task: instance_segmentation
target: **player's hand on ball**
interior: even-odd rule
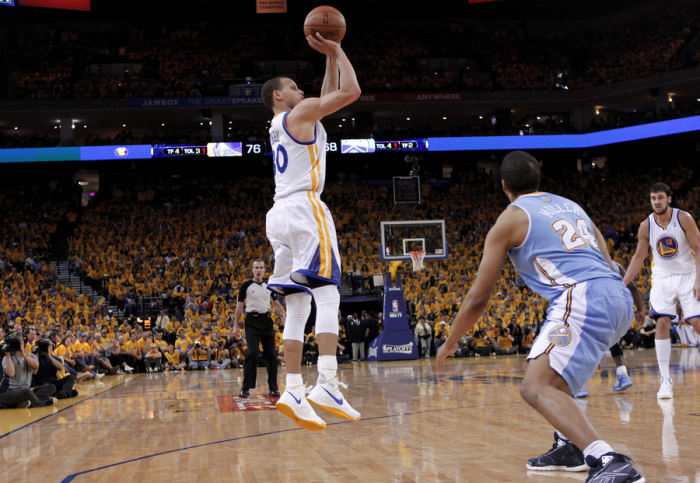
[[[438,372],[442,372],[444,369],[444,363],[446,358],[454,354],[457,348],[457,344],[447,341],[443,344],[442,344],[438,350],[437,355]]]
[[[310,46],[315,50],[323,54],[328,55],[335,55],[340,48],[339,43],[332,41],[324,39],[318,31],[316,34],[307,36],[307,40]]]

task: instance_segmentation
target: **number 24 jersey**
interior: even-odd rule
[[[600,251],[591,220],[582,208],[576,203],[568,199],[549,193],[537,192],[520,196],[512,203],[525,211],[529,218],[529,231],[522,245],[509,250],[509,255],[519,273],[530,288],[541,296],[549,300],[555,299],[575,284],[599,278],[622,280],[620,275],[612,270]]]

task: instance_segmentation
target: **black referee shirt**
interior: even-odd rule
[[[266,282],[265,281],[258,283],[251,279],[243,283],[239,289],[238,302],[245,303],[245,313],[259,313],[264,314],[270,312],[271,299],[275,300],[277,299],[276,295],[268,291]]]

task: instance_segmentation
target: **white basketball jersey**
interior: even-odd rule
[[[315,136],[313,142],[298,142],[287,130],[286,119],[290,111],[274,116],[269,130],[273,156],[273,163],[276,189],[274,199],[276,201],[297,192],[312,191],[320,195],[324,187],[326,171],[326,146],[327,134],[321,123],[317,120],[315,128]]]
[[[652,269],[652,278],[680,274],[695,273],[695,258],[679,219],[680,210],[672,208],[671,218],[666,227],[661,226],[653,213],[648,216],[649,230],[649,243],[652,249],[653,256]]]

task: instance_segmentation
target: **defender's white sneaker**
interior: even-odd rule
[[[302,428],[311,431],[323,431],[326,427],[326,423],[319,417],[318,417],[306,398],[306,385],[300,385],[292,388],[287,387],[282,395],[276,404],[277,409],[284,415],[290,418]]]
[[[657,399],[669,399],[673,398],[673,383],[671,378],[666,379],[662,377],[661,380],[661,385],[660,389],[657,394]]]
[[[322,383],[318,383],[313,389],[308,397],[308,401],[313,405],[329,412],[334,415],[346,420],[353,421],[359,421],[361,418],[361,414],[352,408],[343,396],[339,389],[339,386],[348,387],[338,381],[337,376]]]

